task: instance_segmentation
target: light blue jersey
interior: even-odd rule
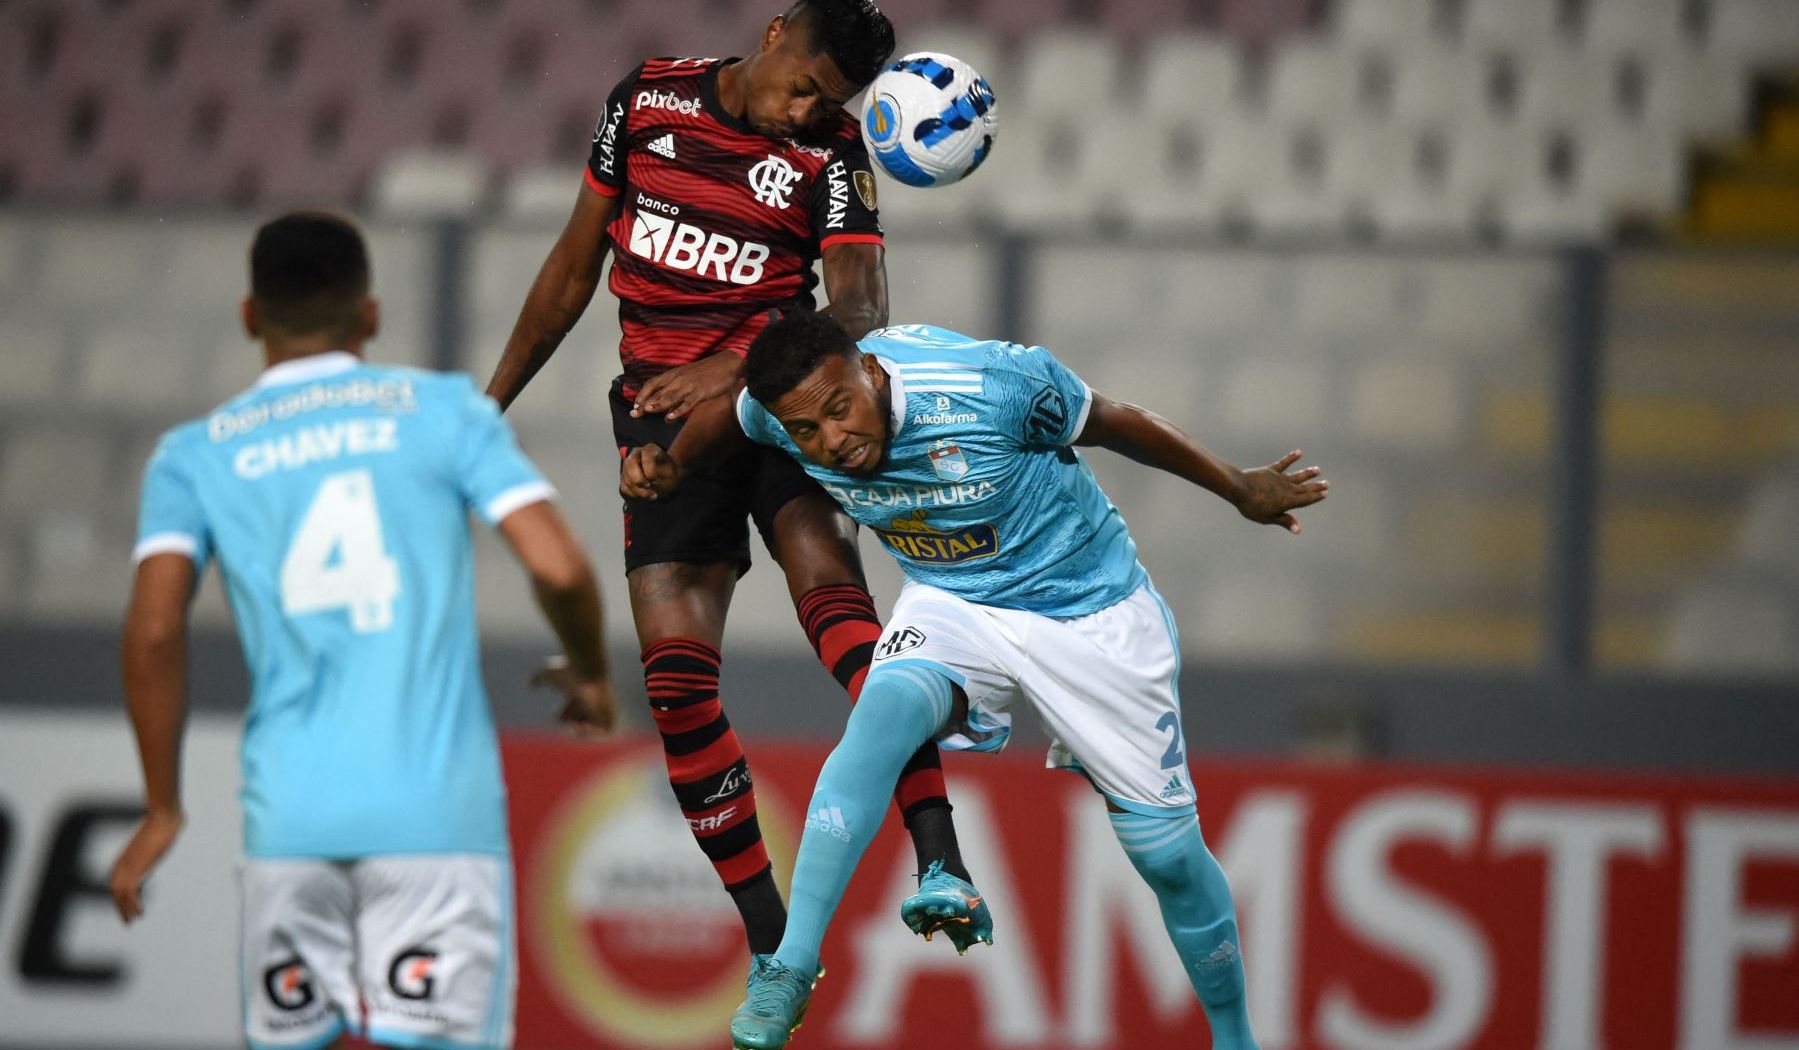
[[[874,478],[861,478],[808,462],[777,420],[745,391],[738,399],[738,419],[749,438],[788,451],[834,496],[852,518],[873,529],[910,578],[978,604],[1067,618],[1087,615],[1122,601],[1148,580],[1125,524],[1071,444],[1081,434],[1091,407],[1091,390],[1044,348],[975,339],[925,324],[878,329],[859,342],[861,350],[875,355],[891,378],[892,440],[886,461]]]
[[[169,430],[146,467],[136,559],[167,552],[186,554],[201,568],[217,557],[253,682],[242,747],[246,852],[253,857],[351,858],[376,854],[507,851],[505,800],[496,737],[480,674],[468,513],[471,508],[491,523],[554,493],[521,451],[495,405],[464,376],[370,365],[339,351],[272,367],[254,387],[204,418]]]

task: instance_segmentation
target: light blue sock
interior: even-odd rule
[[[944,728],[953,708],[953,683],[937,665],[922,660],[879,664],[868,677],[841,740],[823,766],[809,808],[791,883],[786,930],[775,958],[782,964],[810,974],[817,969],[823,936],[859,859],[878,831],[901,770],[915,751]]]
[[[1213,1050],[1257,1050],[1247,1014],[1239,937],[1230,889],[1224,872],[1206,846],[1195,814],[1190,809],[1175,816],[1109,812],[1115,833],[1137,871],[1157,894],[1165,926],[1211,1025]]]

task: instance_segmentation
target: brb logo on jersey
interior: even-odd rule
[[[801,173],[784,159],[771,154],[764,160],[751,167],[747,174],[748,182],[758,202],[783,210],[790,207],[790,198],[794,184],[801,178]]]
[[[628,248],[631,253],[675,271],[690,271],[699,276],[739,285],[752,285],[761,281],[770,251],[768,246],[753,242],[741,242],[726,236],[705,231],[669,217],[638,211],[634,217]]]
[[[921,563],[940,565],[958,564],[986,559],[998,553],[999,547],[996,528],[988,522],[946,532],[934,528],[925,521],[925,512],[921,510],[891,522],[889,528],[874,527],[876,532],[895,554]]]

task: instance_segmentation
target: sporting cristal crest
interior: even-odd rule
[[[969,471],[968,463],[958,446],[949,440],[938,440],[929,446],[928,453],[935,474],[940,478],[953,483],[961,481]]]

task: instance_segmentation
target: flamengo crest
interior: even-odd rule
[[[784,210],[790,206],[790,197],[794,183],[801,179],[801,173],[785,160],[771,154],[764,160],[751,167],[747,173],[748,183],[754,192],[756,201]]]

